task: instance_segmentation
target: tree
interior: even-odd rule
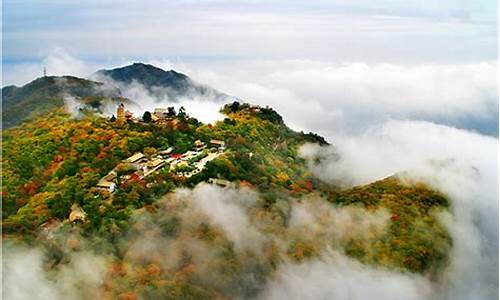
[[[144,154],[150,159],[155,153],[156,155],[157,150],[155,148],[151,147],[145,147],[144,150]]]
[[[144,122],[148,123],[152,121],[152,117],[150,112],[149,111],[145,111],[142,118]]]
[[[238,101],[234,101],[230,106],[231,112],[235,112],[238,111],[239,107],[240,107],[240,103]]]
[[[181,106],[178,113],[178,117],[183,120],[186,119],[187,115],[185,111],[185,108],[182,106]]]
[[[173,107],[168,107],[168,111],[167,114],[169,117],[173,117],[176,116],[176,112],[174,107],[172,106]]]
[[[110,119],[111,122],[115,122],[116,120],[116,118],[113,114],[112,117]]]

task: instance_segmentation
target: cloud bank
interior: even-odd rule
[[[495,62],[483,62],[467,64],[436,64],[412,65],[354,63],[337,64],[319,61],[253,61],[231,65],[231,72],[223,66],[215,66],[211,71],[195,70],[190,71],[193,77],[218,89],[251,102],[263,105],[269,105],[285,116],[285,120],[294,128],[318,132],[328,137],[335,137],[343,133],[351,134],[363,132],[370,126],[380,124],[391,119],[408,120],[423,120],[476,131],[486,134],[498,135],[498,95],[496,77],[497,66]]]
[[[336,147],[321,147],[314,145],[307,145],[302,148],[302,154],[309,162],[312,172],[327,182],[347,186],[367,183],[398,172],[405,172],[400,175],[403,180],[426,182],[449,196],[451,200],[451,214],[442,215],[441,220],[453,237],[453,247],[450,264],[443,274],[443,285],[433,289],[434,297],[423,299],[492,299],[498,297],[498,177],[497,168],[498,139],[433,123],[417,121],[390,121],[357,136],[350,136],[336,140]]]
[[[265,298],[268,290],[266,281],[269,276],[283,276],[281,270],[275,275],[271,264],[279,264],[283,261],[295,266],[286,253],[291,245],[298,240],[306,239],[328,258],[333,252],[327,249],[330,242],[341,243],[362,233],[362,239],[370,240],[383,234],[389,215],[384,209],[369,213],[360,208],[330,206],[324,199],[312,197],[301,203],[281,200],[285,211],[290,211],[290,225],[286,226],[279,216],[283,216],[281,211],[268,212],[257,209],[261,197],[256,191],[245,188],[237,189],[225,189],[202,183],[191,189],[181,189],[164,197],[158,204],[156,211],[149,212],[145,211],[135,214],[131,229],[113,245],[59,231],[54,232],[57,239],[49,238],[53,249],[61,247],[65,253],[64,261],[51,268],[46,264],[52,260],[53,251],[40,249],[27,249],[17,246],[4,247],[5,283],[9,285],[3,292],[6,299],[82,299],[110,297],[109,290],[125,291],[135,288],[119,277],[126,275],[130,283],[142,277],[145,269],[152,276],[166,275],[168,280],[179,281],[187,280],[218,291],[230,298],[257,299]],[[117,268],[115,257],[106,252],[117,247],[121,262]],[[87,245],[99,242],[98,255],[94,254]],[[76,248],[66,246],[75,243],[80,245]],[[336,254],[340,259],[347,260],[342,254]],[[29,289],[24,286],[28,279],[30,283]],[[358,265],[359,271],[363,272],[364,267]]]
[[[422,277],[409,274],[400,274],[366,267],[332,251],[322,259],[305,264],[285,264],[280,267],[277,279],[270,283],[262,296],[262,299],[275,299],[280,300],[289,299],[294,300],[307,299],[361,300],[365,299],[398,300],[396,299],[417,300],[431,299],[432,287],[428,281]]]

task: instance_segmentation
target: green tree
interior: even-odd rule
[[[149,111],[145,111],[142,118],[144,122],[149,123],[152,121],[152,117],[150,112]]]
[[[169,117],[173,117],[176,116],[176,112],[174,107],[172,106],[173,107],[168,107],[168,111],[167,114]]]
[[[177,116],[182,120],[185,120],[187,117],[187,113],[186,115],[185,109],[182,105],[180,108]]]

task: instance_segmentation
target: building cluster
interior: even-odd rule
[[[153,113],[151,113],[151,122],[158,125],[169,126],[174,127],[174,128],[178,125],[179,121],[176,114],[174,107],[169,107],[167,108],[155,108]],[[128,121],[131,121],[135,123],[143,122],[144,120],[141,118],[134,116],[132,112],[126,110],[123,103],[118,106],[116,114],[116,120],[117,124],[122,125]]]
[[[173,107],[168,107],[170,108],[155,108],[153,113],[151,115],[151,121],[156,124],[160,125],[169,126],[173,126],[173,127],[177,126],[178,122],[175,111]]]
[[[214,159],[223,154],[226,148],[225,141],[213,139],[206,144],[200,140],[195,141],[192,149],[181,154],[173,154],[174,147],[170,147],[155,154],[148,157],[142,153],[136,153],[125,160],[102,178],[98,182],[97,187],[99,190],[113,192],[117,189],[119,184],[123,184],[135,180],[142,180],[157,171],[163,168],[168,168],[168,171],[173,172],[177,175],[188,178],[201,172],[204,168],[206,163]],[[160,125],[170,125],[175,127],[178,122],[177,115],[173,106],[166,108],[155,108],[151,116],[151,122]],[[133,116],[132,112],[125,110],[124,104],[120,104],[117,109],[116,117],[116,121],[120,126],[128,121],[137,122],[144,121]]]
[[[208,150],[206,144],[199,140],[193,143],[193,149],[181,154],[173,154],[173,147],[160,151],[155,154],[148,157],[142,153],[138,152],[128,158],[99,180],[97,188],[104,191],[113,192],[118,188],[118,183],[122,184],[131,181],[144,179],[144,178],[167,166],[169,171],[174,172],[178,175],[188,178],[202,171],[207,163],[223,154],[225,149],[225,142],[220,140],[210,140]],[[117,177],[120,173],[120,178]]]

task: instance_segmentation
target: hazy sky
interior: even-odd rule
[[[175,58],[209,60],[220,59],[307,59],[314,60],[412,63],[431,62],[465,62],[495,59],[497,54],[497,16],[496,0],[469,1],[465,0],[393,0],[371,1],[367,0],[299,1],[171,1],[135,0],[113,1],[91,0],[84,1],[56,0],[3,0],[3,59],[6,64],[44,59],[54,48],[63,47],[74,55],[87,60],[102,61],[114,61],[118,59]]]

